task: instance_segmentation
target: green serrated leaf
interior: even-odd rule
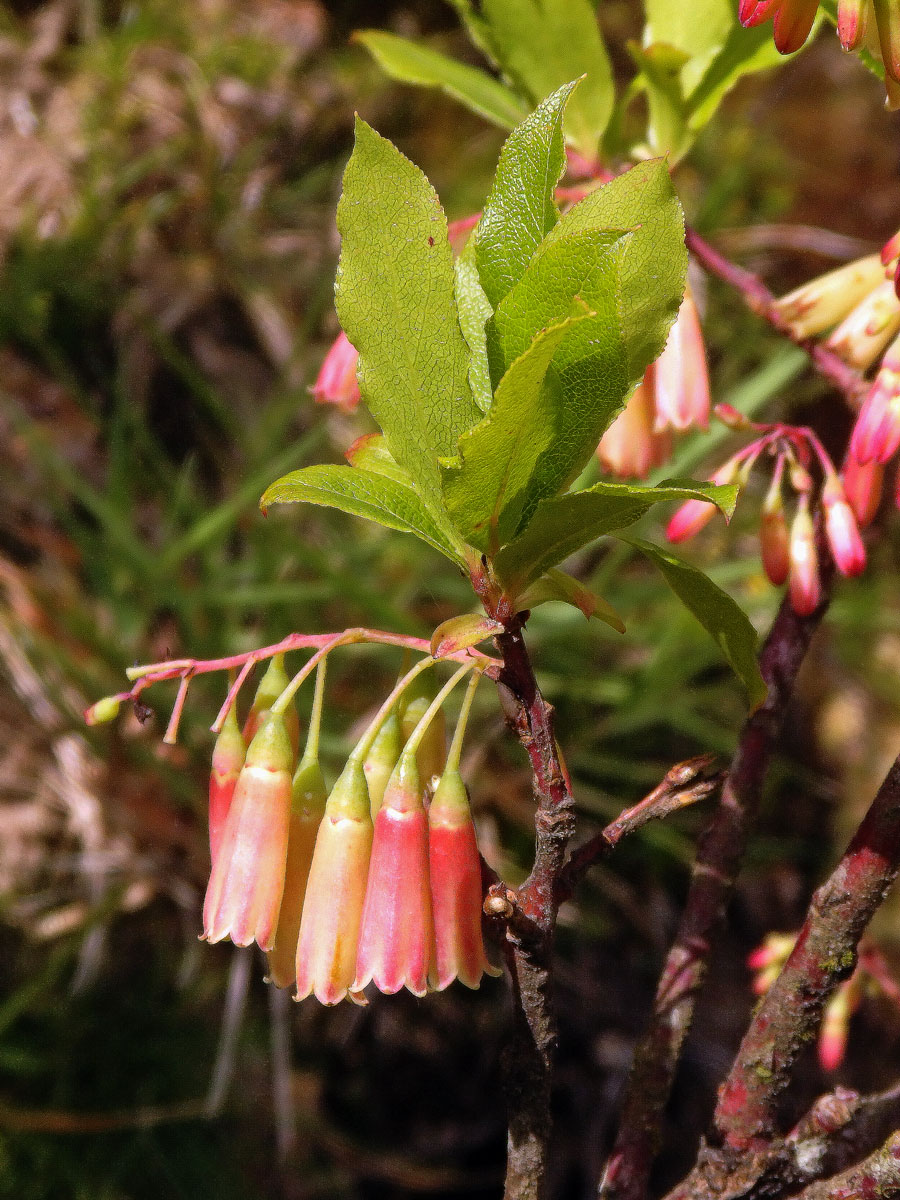
[[[434,190],[422,172],[385,139],[357,118],[355,149],[344,174],[344,188],[337,215],[342,244],[336,287],[336,302],[341,324],[360,356],[359,379],[362,398],[381,428],[392,456],[412,477],[420,497],[436,522],[453,538],[442,504],[437,457],[455,454],[459,435],[476,423],[481,414],[473,400],[468,381],[469,352],[458,324],[454,291],[454,270],[444,214]]]
[[[468,376],[473,398],[482,412],[488,412],[493,401],[493,396],[488,363],[485,326],[492,313],[492,308],[481,285],[475,261],[474,239],[470,237],[455,264],[455,291],[460,327],[470,352],[470,360]]]
[[[619,278],[632,233],[590,229],[543,244],[517,286],[507,295],[486,327],[492,376],[497,377],[526,350],[536,331],[565,319],[577,297],[597,315],[573,328],[561,343],[546,377],[544,400],[552,412],[556,434],[539,460],[522,512],[522,523],[526,522],[538,501],[568,487],[589,461],[604,430],[620,410],[628,389],[627,362],[619,324]]]
[[[513,128],[526,115],[527,107],[519,97],[503,84],[480,69],[466,65],[426,46],[389,33],[376,30],[363,30],[354,33],[353,40],[358,41],[370,52],[384,71],[393,78],[409,84],[439,88],[475,112],[503,128]]]
[[[586,157],[593,158],[612,111],[614,90],[611,67],[597,21],[595,6],[587,0],[482,0],[480,35],[489,41],[491,52],[513,83],[536,102],[567,81],[585,75],[584,83],[567,108],[564,125],[567,140]]]
[[[458,457],[441,467],[446,508],[463,539],[491,555],[514,535],[527,501],[529,485],[538,462],[548,453],[556,437],[565,432],[559,429],[556,396],[543,389],[545,374],[563,338],[579,323],[596,315],[580,304],[581,312],[541,331],[524,353],[513,362],[498,385],[491,410],[481,423],[460,437]]]
[[[626,627],[620,616],[604,598],[591,591],[568,574],[558,570],[550,570],[538,578],[516,599],[521,608],[531,609],[550,601],[564,602],[581,611],[587,619],[594,617],[609,625],[618,632],[624,633]]]
[[[757,656],[757,634],[749,620],[734,600],[701,571],[657,546],[639,539],[622,538],[648,557],[660,571],[673,591],[719,646],[734,671],[748,690],[751,706],[755,709],[765,700],[767,689],[759,668]]]
[[[475,258],[481,283],[490,304],[495,307],[522,276],[537,247],[559,218],[554,194],[565,162],[562,121],[566,103],[577,83],[576,79],[567,83],[547,97],[525,121],[515,129],[503,146],[492,187],[473,237]]]
[[[323,464],[308,467],[292,472],[270,485],[261,499],[260,506],[264,511],[273,504],[303,502],[332,507],[352,515],[366,518],[389,528],[414,534],[458,564],[464,562],[462,549],[457,540],[448,538],[412,489],[382,474],[352,466]]]
[[[354,441],[344,454],[350,466],[385,476],[406,487],[414,490],[412,478],[407,471],[398,465],[388,449],[383,434],[371,433],[362,436]]]
[[[739,491],[735,485],[720,486],[709,484],[673,481],[656,487],[652,487],[603,481],[586,490],[543,500],[538,506],[528,526],[508,545],[501,550],[494,560],[494,571],[507,590],[516,596],[532,581],[574,552],[597,538],[625,528],[639,519],[656,503],[671,500],[701,499],[712,501],[730,518]]]
[[[638,382],[647,366],[660,355],[683,296],[688,256],[684,244],[684,216],[663,160],[653,160],[639,164],[583,199],[568,212],[548,235],[547,249],[558,240],[589,230],[633,230],[619,272],[619,320],[627,356],[629,387]]]

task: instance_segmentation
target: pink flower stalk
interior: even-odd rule
[[[896,338],[885,354],[874,382],[861,408],[851,439],[851,453],[859,463],[866,464],[874,460],[882,465],[891,458],[900,446],[900,338]]]
[[[246,761],[238,779],[220,843],[213,861],[203,909],[204,927],[203,937],[213,944],[229,936],[236,945],[245,946],[255,941],[263,950],[271,949],[282,898],[287,852],[291,791],[292,747],[282,718],[270,715],[248,748]]]
[[[302,912],[319,826],[323,816],[327,793],[317,756],[305,754],[293,778],[288,844],[282,902],[272,950],[268,954],[268,980],[278,987],[288,987],[296,981],[296,961]]]
[[[342,330],[327,353],[311,391],[317,403],[334,405],[346,412],[355,412],[361,398],[357,378],[358,353]]]
[[[855,517],[846,497],[842,484],[835,474],[826,480],[822,497],[825,514],[826,534],[832,556],[839,571],[846,576],[856,576],[865,569],[866,555]]]
[[[449,766],[442,776],[429,808],[429,862],[436,945],[435,989],[442,990],[457,978],[468,988],[478,988],[483,973],[499,975],[501,971],[490,963],[485,952],[482,934],[482,915],[483,893],[480,859],[466,789],[458,770]]]
[[[836,325],[884,281],[884,268],[878,255],[870,255],[815,278],[776,301],[774,307],[796,336],[804,338],[820,334]]]
[[[353,991],[362,991],[371,981],[383,993],[393,994],[405,986],[413,995],[424,996],[432,983],[435,965],[435,941],[429,877],[428,824],[422,798],[420,778],[414,754],[403,754],[389,781],[376,819],[365,904],[362,918]]]
[[[297,999],[301,1000],[313,993],[322,1004],[335,1005],[349,995],[356,1002],[366,1002],[352,990],[373,833],[365,777],[360,756],[352,754],[326,802],[325,812],[319,827],[307,884],[298,939],[296,962]]]
[[[806,616],[815,611],[821,601],[821,589],[813,523],[809,510],[807,498],[803,496],[800,500],[797,512],[791,525],[789,551],[790,556],[789,591],[792,606],[797,615]]]
[[[845,462],[842,473],[843,488],[851,508],[860,527],[866,527],[873,519],[877,511],[881,498],[884,473],[883,465],[874,460],[864,464],[859,462],[851,452]]]
[[[667,525],[666,534],[667,540],[673,543],[678,543],[689,539],[705,527],[718,510],[712,502],[690,499],[682,504],[675,512]],[[738,465],[734,459],[730,459],[714,473],[710,480],[712,484],[722,485],[730,483],[734,480]]]
[[[900,305],[892,281],[883,281],[866,296],[849,314],[827,340],[826,345],[850,364],[862,370],[871,366],[900,331]]]
[[[654,432],[655,416],[651,365],[645,374],[644,379],[628,401],[625,408],[603,434],[597,450],[598,458],[605,469],[618,477],[646,477],[650,470],[666,461],[672,448],[670,434]]]
[[[237,782],[246,757],[246,746],[237,722],[236,707],[232,705],[214,746],[209,783],[209,833],[211,862],[215,861],[221,841]]]
[[[698,311],[689,290],[687,290],[663,351],[653,366],[652,375],[655,415],[654,434],[670,428],[679,432],[695,426],[705,429],[709,427],[710,393],[704,342]]]
[[[780,474],[777,470],[762,508],[760,534],[762,564],[767,577],[773,585],[780,586],[788,577],[790,567],[789,534],[782,501]]]

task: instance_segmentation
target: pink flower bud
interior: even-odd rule
[[[666,536],[670,542],[676,543],[690,539],[707,525],[718,510],[712,502],[690,499],[678,508],[667,525]],[[725,485],[734,481],[739,465],[731,458],[712,475],[710,482],[717,485]]]
[[[237,723],[235,704],[231,706],[214,748],[212,758],[209,786],[209,832],[211,861],[215,861],[238,779],[246,757],[246,746]]]
[[[806,616],[815,611],[821,601],[821,589],[813,523],[810,515],[806,498],[802,496],[798,509],[791,526],[789,552],[790,559],[789,590],[792,606],[797,615]]]
[[[819,1062],[824,1071],[832,1071],[838,1068],[844,1059],[848,1039],[850,1018],[858,1006],[860,998],[860,977],[856,972],[851,978],[843,982],[831,996],[825,1008],[817,1048]]]
[[[360,394],[357,377],[358,353],[342,330],[330,348],[323,362],[316,380],[311,390],[317,403],[324,404],[333,404],[347,412],[354,412],[359,404]]]
[[[457,978],[469,988],[478,988],[483,973],[497,975],[501,972],[489,962],[485,952],[482,934],[482,913],[483,893],[479,853],[466,790],[458,770],[448,768],[442,776],[429,808],[429,859],[436,946],[436,990],[443,990]]]
[[[739,7],[739,18],[742,25],[749,28],[761,24],[771,16],[772,12],[779,0],[740,0]]]
[[[205,939],[215,943],[229,936],[236,945],[247,946],[255,940],[262,949],[270,949],[279,913],[284,882],[291,797],[292,748],[282,719],[270,715],[251,743],[245,763],[238,778],[220,842],[214,858],[203,910]]]
[[[818,7],[818,0],[780,0],[774,19],[774,41],[779,52],[783,54],[793,53],[801,48],[809,36]]]
[[[855,51],[863,42],[866,34],[868,11],[870,0],[838,0],[837,11],[837,31],[842,48],[846,51]]]
[[[693,426],[706,429],[709,423],[710,393],[704,342],[697,309],[690,292],[686,291],[678,314],[669,334],[666,346],[654,365],[652,376],[655,414],[654,433],[659,433],[668,428],[683,431]]]
[[[871,523],[877,511],[881,499],[884,471],[884,467],[875,460],[862,464],[850,453],[844,465],[842,476],[844,491],[859,525],[864,527]]]
[[[870,255],[813,279],[775,302],[774,308],[790,326],[796,336],[804,338],[822,333],[843,319],[883,281],[883,267],[878,255]]]
[[[776,586],[783,584],[788,577],[790,565],[789,542],[789,534],[783,508],[779,478],[773,480],[762,509],[760,533],[762,563],[766,576]]]
[[[895,2],[888,0],[875,0],[874,8],[882,61],[886,72],[895,81],[900,83],[900,13]]]
[[[856,576],[865,568],[866,556],[856,521],[839,479],[832,475],[826,482],[823,492],[823,502],[825,513],[826,534],[833,559],[840,572],[846,576]]]
[[[892,281],[883,281],[862,301],[848,315],[829,338],[826,345],[850,364],[862,370],[871,366],[900,331],[900,305]]]
[[[319,826],[323,817],[327,794],[317,755],[305,755],[294,774],[283,897],[272,950],[268,954],[268,980],[278,987],[288,987],[296,981],[296,960],[302,911]]]
[[[392,994],[405,987],[417,996],[426,995],[435,972],[435,944],[429,876],[427,818],[422,801],[420,779],[414,756],[404,754],[392,775],[376,820],[353,988],[359,992],[371,982],[382,992]]]
[[[890,269],[900,258],[900,231],[898,231],[882,246],[880,257],[882,263],[886,269]]]
[[[352,754],[329,796],[318,832],[307,884],[298,939],[296,965],[297,999],[301,1000],[312,993],[324,1004],[336,1004],[349,995],[353,1001],[365,1002],[352,991],[373,834],[368,795],[362,763]]]
[[[866,464],[873,460],[884,465],[900,447],[900,338],[897,338],[885,355],[875,380],[864,401],[855,425],[851,441],[851,453],[859,463]]]
[[[597,450],[598,458],[605,469],[618,477],[646,477],[650,470],[666,461],[671,449],[671,439],[669,433],[655,433],[653,427],[655,415],[653,401],[651,364],[642,382],[628,401],[625,408],[603,434]]]

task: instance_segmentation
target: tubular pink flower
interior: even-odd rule
[[[881,498],[884,473],[884,466],[874,460],[864,464],[860,463],[851,452],[848,456],[843,468],[842,479],[845,494],[860,527],[866,527],[873,519],[877,511]]]
[[[357,377],[358,353],[342,330],[326,355],[311,391],[317,403],[324,404],[332,404],[347,412],[355,412],[360,400],[360,394]]]
[[[329,796],[319,828],[307,883],[298,940],[296,961],[297,999],[301,1000],[312,993],[324,1004],[334,1005],[349,995],[355,1000],[351,987],[353,981],[372,842],[372,824],[362,763],[358,756],[352,754]]]
[[[235,706],[233,704],[217,739],[213,751],[209,785],[209,833],[211,862],[215,861],[221,841],[237,782],[246,757],[246,746],[238,725]]]
[[[888,280],[881,283],[868,294],[850,313],[827,340],[827,346],[850,364],[862,370],[871,366],[900,331],[900,303],[895,292],[893,282]]]
[[[675,543],[687,540],[692,537],[706,526],[718,510],[712,502],[690,499],[678,508],[667,525],[666,536],[670,542]],[[736,476],[738,464],[731,458],[711,476],[710,482],[719,485],[731,483]]]
[[[281,903],[287,853],[293,753],[283,719],[270,715],[251,743],[244,766],[239,775],[221,839],[213,864],[204,904],[204,939],[215,943],[229,936],[236,945],[245,946],[255,941],[266,951],[271,947]]]
[[[813,24],[818,7],[818,0],[779,0],[774,16],[774,43],[781,54],[792,53],[800,49],[807,40]]]
[[[837,11],[837,27],[838,35],[842,48],[846,51],[857,50],[864,40],[868,22],[868,10],[870,0],[838,0]]]
[[[895,0],[873,0],[873,4],[882,60],[887,74],[896,82],[900,83],[900,12]]]
[[[880,257],[873,254],[815,278],[776,301],[774,307],[796,336],[804,338],[822,333],[842,320],[884,280],[884,270]]]
[[[654,433],[658,434],[668,428],[681,432],[693,426],[708,429],[710,408],[710,391],[704,342],[697,308],[688,289],[685,294],[677,317],[670,331],[665,348],[654,364],[652,376],[655,414]]]
[[[783,584],[788,577],[790,566],[789,535],[782,502],[780,480],[780,473],[776,473],[762,508],[760,534],[762,564],[767,578],[776,586]]]
[[[806,616],[815,611],[821,601],[821,587],[813,524],[806,497],[801,497],[799,507],[791,525],[789,551],[790,556],[789,591],[792,606],[797,615]]]
[[[862,465],[873,461],[884,464],[891,458],[900,446],[900,338],[896,338],[885,355],[875,380],[861,408],[851,439],[851,454]]]
[[[748,28],[756,26],[762,23],[770,17],[779,0],[740,0],[739,7],[739,17],[741,24]]]
[[[362,991],[371,981],[383,993],[393,994],[404,987],[417,996],[426,995],[434,976],[435,944],[429,875],[427,818],[422,801],[420,778],[414,754],[403,754],[388,784],[375,821],[374,837],[360,934],[353,991]]]
[[[826,481],[823,493],[826,533],[832,556],[839,571],[846,576],[856,576],[865,569],[866,554],[856,521],[841,484],[836,475]]]
[[[604,468],[618,477],[645,477],[652,468],[665,462],[671,450],[671,439],[668,433],[654,433],[654,412],[652,377],[653,367],[651,363],[642,382],[628,401],[625,408],[605,431],[598,446],[597,455]]]
[[[436,947],[436,990],[443,990],[457,978],[468,988],[478,988],[483,973],[499,975],[501,971],[490,963],[485,952],[482,934],[482,914],[483,894],[480,859],[466,789],[458,770],[449,767],[442,776],[429,808],[429,860]]]

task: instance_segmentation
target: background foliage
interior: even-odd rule
[[[466,583],[420,543],[315,507],[258,516],[257,497],[276,476],[311,462],[336,461],[367,420],[316,408],[306,390],[333,335],[334,211],[355,109],[424,167],[452,218],[482,206],[504,131],[467,114],[443,93],[390,84],[348,34],[358,26],[417,36],[473,66],[476,58],[445,5],[319,5],[313,0],[206,1],[182,9],[160,0],[122,6],[60,0],[0,10],[0,753],[0,1194],[19,1197],[290,1196],[495,1195],[502,1172],[504,1122],[495,1087],[503,982],[488,981],[479,993],[385,999],[364,1013],[271,1002],[253,959],[242,1010],[240,955],[195,943],[206,862],[204,797],[215,690],[198,685],[177,749],[161,748],[158,719],[85,734],[78,717],[85,700],[119,689],[124,665],[168,654],[210,656],[274,640],[292,629],[334,629],[363,622],[423,635],[472,603]],[[662,1183],[692,1159],[710,1095],[752,1004],[742,957],[770,929],[794,926],[806,895],[882,775],[900,722],[900,531],[893,520],[864,579],[843,586],[803,677],[785,749],[710,991],[705,995],[673,1106]],[[897,130],[872,82],[828,37],[784,68],[742,81],[676,172],[676,184],[691,221],[781,289],[888,237],[898,223]],[[557,708],[580,805],[598,821],[643,794],[674,760],[708,749],[727,751],[744,712],[743,696],[712,645],[628,545],[583,550],[576,570],[627,619],[626,637],[561,605],[541,607],[530,627],[542,686]],[[690,812],[629,842],[564,912],[559,981],[563,1041],[558,1080],[560,1195],[587,1195],[610,1133],[610,1119],[683,888],[701,813]],[[711,284],[706,323],[717,400],[812,421],[828,442],[845,436],[850,417],[725,290]],[[482,735],[467,764],[484,847],[509,880],[525,872],[531,845],[528,774],[484,689]],[[777,601],[759,572],[751,503],[728,530],[715,524],[691,553],[764,629]],[[347,727],[363,717],[398,666],[389,652],[366,650],[338,661],[325,747],[337,767]],[[871,1091],[900,1045],[900,1022],[886,1005],[859,1015],[841,1080]],[[628,41],[641,33],[637,5],[607,2],[600,13],[615,79],[633,73]],[[718,434],[683,442],[667,475],[701,474]],[[673,149],[691,112],[649,96]],[[896,904],[875,931],[897,963]],[[796,1105],[823,1086],[810,1057]],[[638,532],[659,541],[661,518],[649,515]]]

